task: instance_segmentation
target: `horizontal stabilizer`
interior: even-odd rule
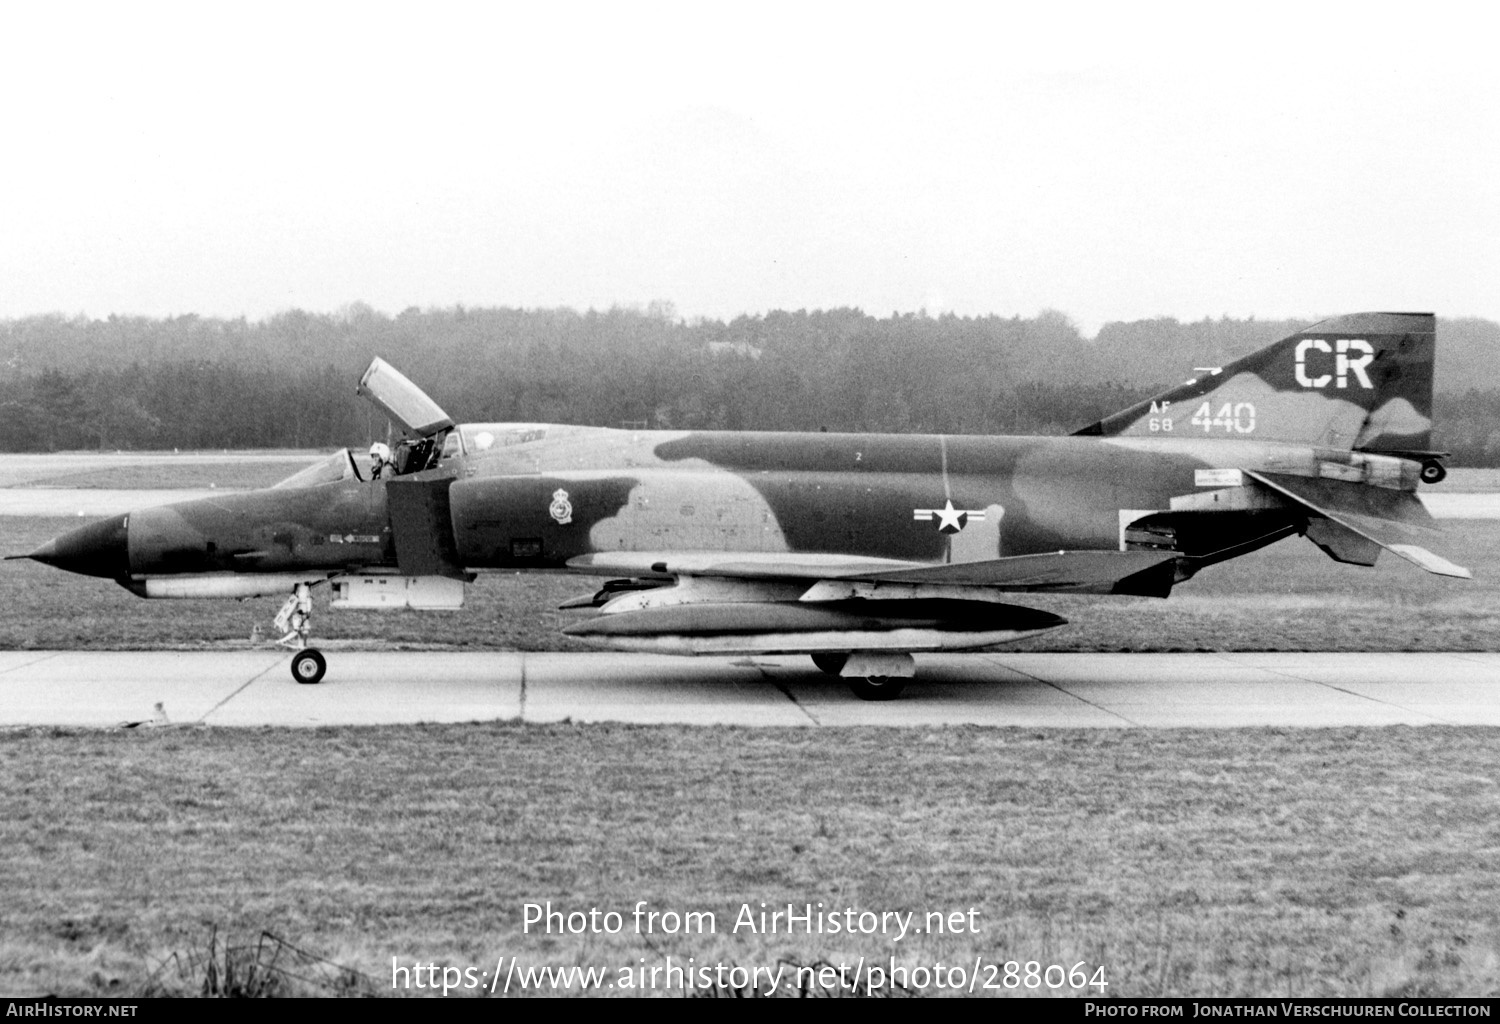
[[[1470,571],[1434,553],[1424,545],[1442,536],[1431,516],[1413,492],[1361,485],[1332,480],[1246,470],[1247,475],[1316,514],[1434,574],[1471,579]],[[1367,559],[1351,557],[1340,560],[1368,563]]]

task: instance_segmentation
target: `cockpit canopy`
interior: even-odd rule
[[[396,444],[389,463],[377,473],[372,465],[364,472],[352,451],[343,449],[275,484],[275,488],[300,488],[352,480],[365,480],[380,476],[399,476],[431,469],[455,457],[476,455],[492,449],[541,440],[547,435],[547,427],[538,424],[488,423],[456,425],[436,403],[400,372],[380,358],[375,358],[360,380],[358,390],[402,428],[404,439]]]
[[[548,433],[546,425],[511,423],[471,423],[461,425],[447,437],[441,456],[444,460],[460,455],[475,455],[491,449],[505,447],[544,439]]]
[[[356,392],[366,397],[400,426],[409,438],[432,438],[452,429],[455,423],[429,396],[388,363],[377,357],[372,362],[361,378]]]
[[[353,479],[357,480],[364,479],[358,471],[352,452],[346,448],[340,450],[276,483],[271,489],[290,489],[303,488]]]

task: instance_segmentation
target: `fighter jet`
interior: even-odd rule
[[[660,431],[523,423],[456,423],[424,393],[381,358],[372,363],[357,388],[402,428],[403,441],[368,465],[345,449],[269,488],[120,514],[76,529],[23,556],[74,572],[111,579],[148,599],[288,595],[277,621],[297,683],[322,680],[327,661],[309,640],[313,587],[329,586],[334,607],[457,608],[478,571],[561,570],[605,580],[566,605],[581,616],[565,633],[607,648],[692,655],[809,654],[821,670],[846,678],[861,699],[893,699],[915,672],[913,653],[986,649],[1061,626],[1064,618],[1017,602],[1039,592],[1162,596],[1208,567],[1300,533],[1337,561],[1373,566],[1382,549],[1440,576],[1468,578],[1469,572],[1432,551],[1438,532],[1414,491],[1444,477],[1443,453],[1430,450],[1435,318],[1426,313],[1364,313],[1329,319],[1067,436],[1031,437]]]

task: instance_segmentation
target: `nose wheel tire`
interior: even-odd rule
[[[1435,460],[1430,460],[1422,464],[1420,472],[1420,478],[1424,483],[1431,484],[1439,483],[1446,478],[1447,472],[1442,463]]]
[[[898,677],[889,677],[874,676],[863,678],[854,677],[849,680],[852,692],[860,699],[868,701],[886,701],[896,699],[905,687],[906,679]]]
[[[326,672],[326,660],[319,650],[308,648],[296,653],[291,662],[291,675],[298,684],[317,684],[322,680]]]

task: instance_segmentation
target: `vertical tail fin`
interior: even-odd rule
[[[1129,435],[1245,438],[1311,444],[1330,448],[1424,454],[1430,447],[1435,316],[1427,313],[1358,313],[1325,320],[1224,367],[1169,390],[1076,432],[1081,435]]]

